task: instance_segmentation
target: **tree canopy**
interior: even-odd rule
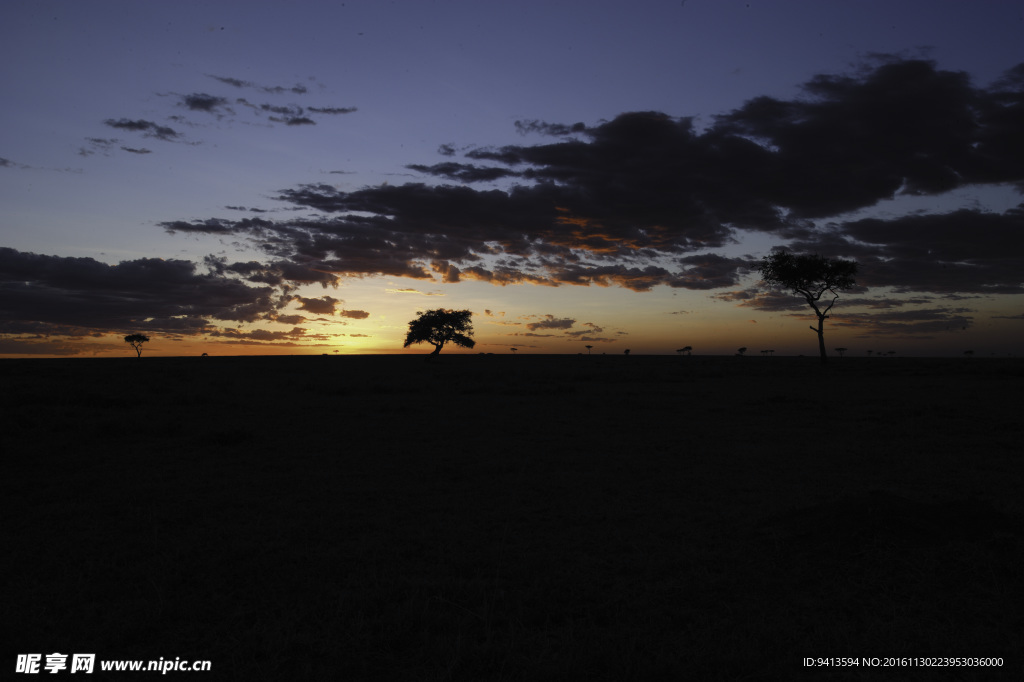
[[[132,334],[124,337],[124,340],[136,350],[138,357],[141,357],[142,344],[150,341],[149,337],[142,334]]]
[[[765,282],[791,288],[793,292],[815,301],[819,300],[824,292],[845,289],[855,286],[855,279],[858,263],[839,259],[831,259],[815,254],[792,254],[780,250],[763,259],[760,268],[760,273]]]
[[[814,311],[818,319],[817,327],[809,327],[818,334],[820,356],[823,363],[827,360],[823,334],[823,323],[839,296],[836,291],[850,288],[856,285],[855,278],[858,267],[857,262],[838,259],[830,259],[817,254],[791,254],[784,251],[773,252],[762,260],[759,270],[763,280],[768,284],[788,288],[795,294],[802,295]],[[825,291],[832,293],[833,298],[824,309],[818,304]]]
[[[409,329],[403,347],[424,342],[432,344],[435,348],[431,355],[439,354],[446,343],[450,342],[465,348],[473,348],[475,344],[471,320],[472,312],[468,310],[457,311],[448,309],[435,309],[420,313],[417,318],[409,322]]]

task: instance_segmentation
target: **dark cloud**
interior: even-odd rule
[[[585,323],[581,326],[588,327],[584,329],[566,332],[566,336],[571,337],[579,337],[583,340],[590,340],[593,334],[600,334],[604,332],[604,328],[601,327],[592,323]]]
[[[892,287],[900,292],[970,293],[981,294],[1024,294],[1024,210],[1019,207],[1001,214],[970,209],[963,209],[943,214],[917,214],[885,219],[866,219],[838,224],[830,232],[816,233],[790,244],[795,250],[820,253],[833,257],[844,255],[859,261],[858,283],[871,287]]]
[[[933,338],[938,334],[952,333],[968,329],[972,324],[974,319],[969,309],[930,308],[914,310],[864,313],[846,313],[837,316],[830,321],[833,327],[853,331],[860,337],[878,336],[895,337]]]
[[[163,331],[184,334],[205,333],[212,320],[256,321],[281,305],[270,286],[254,287],[241,281],[214,273],[200,273],[193,262],[144,258],[111,265],[88,258],[59,257],[22,252],[9,248],[0,248],[0,332],[7,334],[27,332],[26,323],[34,324],[36,333],[67,334],[70,328],[85,330]]]
[[[508,177],[514,177],[520,174],[508,169],[495,167],[481,167],[471,164],[464,164],[452,162],[431,165],[415,164],[407,165],[406,168],[433,175],[467,183],[478,182],[489,182]]]
[[[570,125],[545,123],[537,120],[520,120],[515,122],[515,128],[520,134],[535,133],[552,136],[564,136],[576,133],[584,133],[587,129],[585,124],[581,122]]]
[[[267,115],[268,120],[279,123],[283,123],[290,126],[309,125],[316,125],[316,121],[305,115],[307,110],[297,105],[277,105],[265,103],[261,104],[253,104],[242,98],[238,98],[236,103],[245,107],[260,115]],[[309,111],[316,111],[312,107]]]
[[[306,333],[306,329],[299,327],[295,327],[288,331],[273,331],[262,329],[257,329],[245,331],[236,328],[218,329],[209,332],[208,336],[226,339],[232,342],[244,342],[275,343],[283,341],[292,341],[310,338]],[[327,338],[322,335],[316,335],[312,338]]]
[[[587,322],[580,325],[586,329],[583,329],[574,331],[566,332],[566,336],[571,337],[588,337],[580,340],[593,340],[590,335],[603,333],[605,329],[591,322]]]
[[[293,105],[287,105],[283,106],[277,105],[263,104],[259,105],[259,109],[264,112],[285,115],[291,117],[303,116],[305,110],[301,107]],[[244,102],[244,100],[239,101]]]
[[[180,134],[176,131],[169,127],[160,125],[150,121],[123,119],[105,119],[104,124],[112,128],[143,133],[145,137],[150,137],[166,141],[174,141],[180,138]]]
[[[318,284],[325,288],[329,286],[336,287],[339,281],[337,276],[306,263],[287,260],[274,261],[267,263],[253,261],[229,263],[225,257],[206,256],[204,263],[211,271],[221,275],[236,275],[249,282],[266,284],[288,290],[295,285]]]
[[[308,319],[304,316],[295,314],[297,315],[274,315],[271,319],[277,323],[296,325],[300,324]]]
[[[538,329],[569,329],[575,324],[576,320],[568,318],[556,318],[551,314],[543,316],[545,319],[535,322],[526,323],[527,330],[534,331]]]
[[[50,355],[67,356],[76,355],[81,352],[81,348],[74,343],[65,340],[30,338],[8,338],[0,335],[0,354],[8,355]]]
[[[316,125],[316,121],[305,115],[306,111],[303,107],[296,105],[253,104],[244,99],[238,98],[235,103],[246,107],[260,115],[267,115],[268,120],[279,123],[283,123],[290,126],[309,125]]]
[[[30,169],[31,166],[24,164],[18,163],[9,159],[4,158],[0,158],[0,168],[7,168]]]
[[[529,173],[534,184],[514,187],[506,191],[417,184],[366,188],[348,193],[327,185],[306,185],[280,192],[282,201],[336,216],[316,221],[282,221],[271,226],[213,221],[165,224],[170,230],[247,233],[278,256],[291,258],[292,252],[319,259],[324,268],[342,274],[389,274],[426,278],[433,269],[449,282],[470,278],[501,284],[515,283],[620,285],[640,291],[659,285],[695,288],[712,288],[733,283],[739,272],[731,263],[719,268],[706,255],[705,262],[680,261],[678,270],[642,263],[660,256],[723,246],[733,240],[731,226],[710,216],[704,201],[679,196],[666,182],[664,169],[642,170],[640,157],[630,160],[627,149],[646,138],[646,152],[664,158],[666,147],[692,144],[695,138],[689,124],[653,114],[627,115],[595,130],[596,143],[574,142],[516,150],[514,155],[535,166]],[[468,180],[492,179],[515,172],[465,164],[413,168]],[[694,178],[706,174],[702,164],[689,162]],[[502,257],[498,264],[482,264],[481,257]],[[770,221],[778,220],[777,210],[766,208]],[[735,212],[723,198],[722,213]],[[269,232],[279,237],[271,242],[264,241]],[[513,156],[508,149],[495,157]]]
[[[1005,81],[1004,89],[975,89],[964,72],[941,71],[930,61],[892,59],[877,68],[854,75],[818,75],[804,85],[804,97],[786,101],[765,97],[755,98],[738,110],[718,118],[714,134],[740,135],[758,141],[764,152],[751,157],[760,167],[764,194],[801,217],[825,217],[868,206],[900,194],[937,194],[978,182],[1020,182],[1024,177],[1023,133],[1024,99],[1020,81]]]
[[[279,263],[291,262],[339,277],[381,274],[457,282],[474,279],[501,285],[515,284],[619,286],[642,292],[660,286],[709,291],[737,286],[757,265],[751,258],[726,257],[715,250],[737,243],[745,231],[789,242],[789,249],[858,259],[863,286],[938,293],[1021,293],[1021,210],[1000,215],[965,209],[942,215],[914,215],[841,222],[841,215],[903,195],[934,195],[983,183],[1024,184],[1024,67],[1016,67],[992,87],[977,87],[964,73],[942,70],[930,61],[885,58],[849,74],[814,76],[793,99],[757,97],[698,132],[692,119],[648,111],[626,113],[592,126],[527,120],[516,122],[517,131],[556,138],[541,144],[462,149],[445,143],[438,150],[449,161],[407,167],[446,182],[515,182],[502,190],[416,182],[343,191],[330,185],[302,185],[280,191],[278,198],[293,208],[316,211],[320,217],[277,221],[211,219],[163,224],[170,231],[236,235],[247,238]],[[282,120],[306,117],[302,108],[251,105]]]
[[[202,93],[197,93],[183,96],[181,100],[182,105],[193,111],[200,111],[212,113],[227,106],[228,102],[225,98]]]
[[[238,88],[243,88],[254,87],[254,84],[250,82],[234,78],[229,77],[211,76],[210,77],[223,83]]]
[[[237,98],[234,103],[245,107],[260,115],[267,115],[268,120],[292,126],[305,125],[316,125],[316,121],[306,114],[308,112],[323,115],[338,115],[352,113],[358,110],[354,107],[345,108],[339,107],[312,107],[305,108],[294,104],[280,105],[266,103],[256,104],[250,102],[243,98]]]
[[[354,319],[365,319],[369,317],[370,313],[365,311],[359,310],[341,310],[338,314],[342,317]]]
[[[201,221],[196,221],[191,223],[183,221],[174,221],[160,224],[167,232],[172,234],[176,232],[191,233],[216,234],[218,233],[227,234],[235,231],[233,223],[214,218]]]
[[[748,258],[730,258],[711,253],[705,253],[696,255],[678,258],[678,263],[684,267],[680,275],[671,286],[700,290],[716,289],[734,285],[748,272],[757,267],[756,263]]]
[[[241,89],[252,89],[272,94],[282,94],[288,92],[295,94],[305,94],[309,91],[306,86],[302,84],[297,84],[291,87],[275,86],[264,86],[258,85],[250,81],[229,77],[210,75],[209,77],[214,79],[224,84],[232,86]]]
[[[858,336],[883,336],[926,337],[942,332],[961,331],[971,326],[973,322],[972,310],[967,308],[932,307],[928,308],[918,307],[935,301],[933,297],[871,299],[840,297],[830,316],[829,327],[856,332]],[[745,290],[724,293],[714,296],[719,300],[769,313],[782,313],[789,317],[802,318],[813,318],[813,313],[801,297],[777,290],[765,291],[752,288]]]
[[[783,291],[775,290],[762,291],[755,287],[748,289],[723,293],[713,295],[714,299],[735,304],[742,307],[751,307],[766,312],[794,311],[805,312],[810,310],[804,300]]]
[[[235,118],[237,108],[247,109],[257,116],[276,123],[282,123],[288,126],[299,126],[316,125],[317,121],[311,114],[323,116],[335,116],[357,112],[357,107],[319,106],[302,107],[296,104],[273,103],[269,102],[254,103],[243,97],[230,98],[223,95],[204,92],[188,94],[173,94],[179,107],[189,111],[213,114],[219,121],[226,117]],[[105,124],[113,127],[144,133],[148,136],[169,140],[179,138],[179,133],[168,127],[159,125],[151,121],[124,119],[108,119]],[[271,95],[297,94],[302,95],[307,94],[307,88],[301,84],[288,88],[277,86],[262,86],[249,81],[229,77],[209,76],[220,83],[239,89],[248,89]],[[176,114],[168,116],[168,119],[187,126],[198,127],[204,124]]]
[[[387,293],[410,294],[414,294],[428,296],[443,296],[444,294],[440,292],[426,292],[413,288],[402,288],[398,289],[386,289],[385,292]]]
[[[359,110],[355,107],[314,107],[310,106],[308,110],[315,113],[334,115],[339,115],[353,113]]]
[[[123,151],[129,152],[134,154],[143,155],[152,153],[151,150],[143,148],[133,148],[124,146],[120,146]]]
[[[289,126],[310,125],[316,125],[316,121],[304,116],[283,118],[271,116],[270,119],[275,122],[282,122]]]
[[[863,307],[875,309],[886,309],[899,308],[911,305],[925,305],[935,301],[935,297],[917,297],[911,298],[901,297],[899,298],[885,298],[881,299],[861,298],[843,298],[844,306],[859,307]]]
[[[82,156],[89,156],[98,153],[108,157],[113,149],[120,141],[115,138],[85,138],[89,146],[80,148],[78,154]]]
[[[325,295],[318,298],[312,298],[297,296],[293,298],[300,303],[300,310],[307,311],[316,314],[322,314],[333,315],[341,300]]]
[[[288,92],[295,94],[305,94],[309,91],[306,86],[301,84],[297,84],[291,87],[275,86],[262,88],[265,92],[277,94]]]

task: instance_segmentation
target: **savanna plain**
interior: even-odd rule
[[[833,357],[826,367],[813,358],[753,357],[457,355],[153,358],[2,360],[2,445],[4,665],[13,670],[16,653],[95,653],[98,659],[209,659],[212,671],[177,675],[199,680],[467,680],[1020,679],[1024,671],[1024,521],[1021,400],[1024,360]],[[1003,657],[1002,668],[807,668],[804,657]],[[155,674],[117,673],[119,680]]]

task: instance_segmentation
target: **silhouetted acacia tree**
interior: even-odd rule
[[[743,357],[746,351],[747,351],[747,347],[742,347],[738,349],[737,355],[741,357]]]
[[[141,334],[133,334],[124,337],[125,342],[132,346],[137,353],[138,357],[141,357],[142,344],[150,341],[150,338]]]
[[[849,349],[843,347],[833,349],[838,353],[839,353],[840,357],[843,357],[845,352]]]
[[[809,327],[818,334],[820,358],[823,363],[827,361],[823,332],[823,324],[839,295],[835,291],[854,287],[858,263],[839,259],[830,259],[816,254],[810,255],[796,255],[781,251],[771,254],[762,260],[759,270],[763,280],[770,285],[783,286],[804,297],[815,313],[818,319],[817,327]],[[826,291],[832,294],[833,298],[823,310],[818,302]]]
[[[591,352],[593,347],[592,345],[586,345],[585,348],[587,348],[588,352],[588,355],[592,353]]]
[[[475,340],[471,338],[473,334],[471,319],[472,312],[468,310],[456,311],[448,309],[437,309],[423,312],[415,319],[409,322],[409,329],[403,347],[424,342],[432,344],[435,348],[431,355],[439,354],[444,345],[449,342],[467,348],[474,348]]]

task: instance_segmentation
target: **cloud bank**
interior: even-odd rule
[[[276,318],[274,313],[292,300],[270,285],[253,285],[259,277],[250,277],[248,282],[215,269],[205,273],[191,261],[144,258],[111,265],[89,258],[60,257],[23,252],[0,246],[0,333],[7,335],[30,335],[36,338],[52,336],[88,336],[106,333],[157,332],[178,336],[189,336],[214,332],[214,323],[249,323]]]
[[[965,73],[941,70],[931,61],[889,58],[847,75],[818,75],[803,85],[801,96],[788,100],[758,96],[699,131],[692,120],[655,112],[630,112],[593,125],[521,121],[516,126],[522,134],[555,138],[542,144],[439,149],[448,160],[432,165],[410,165],[425,181],[344,191],[327,184],[305,184],[279,191],[278,199],[309,214],[303,219],[274,221],[213,218],[162,223],[166,231],[245,236],[277,262],[299,264],[338,276],[388,275],[453,282],[476,280],[497,284],[616,286],[643,292],[659,285],[700,291],[734,287],[754,268],[753,259],[723,255],[721,250],[756,232],[790,244],[791,248],[860,260],[865,285],[902,291],[1021,293],[1024,250],[1006,248],[1020,243],[1022,208],[995,215],[972,207],[951,212],[844,221],[845,214],[902,196],[941,196],[957,189],[993,185],[1024,187],[1024,64],[987,88],[974,85]]]

